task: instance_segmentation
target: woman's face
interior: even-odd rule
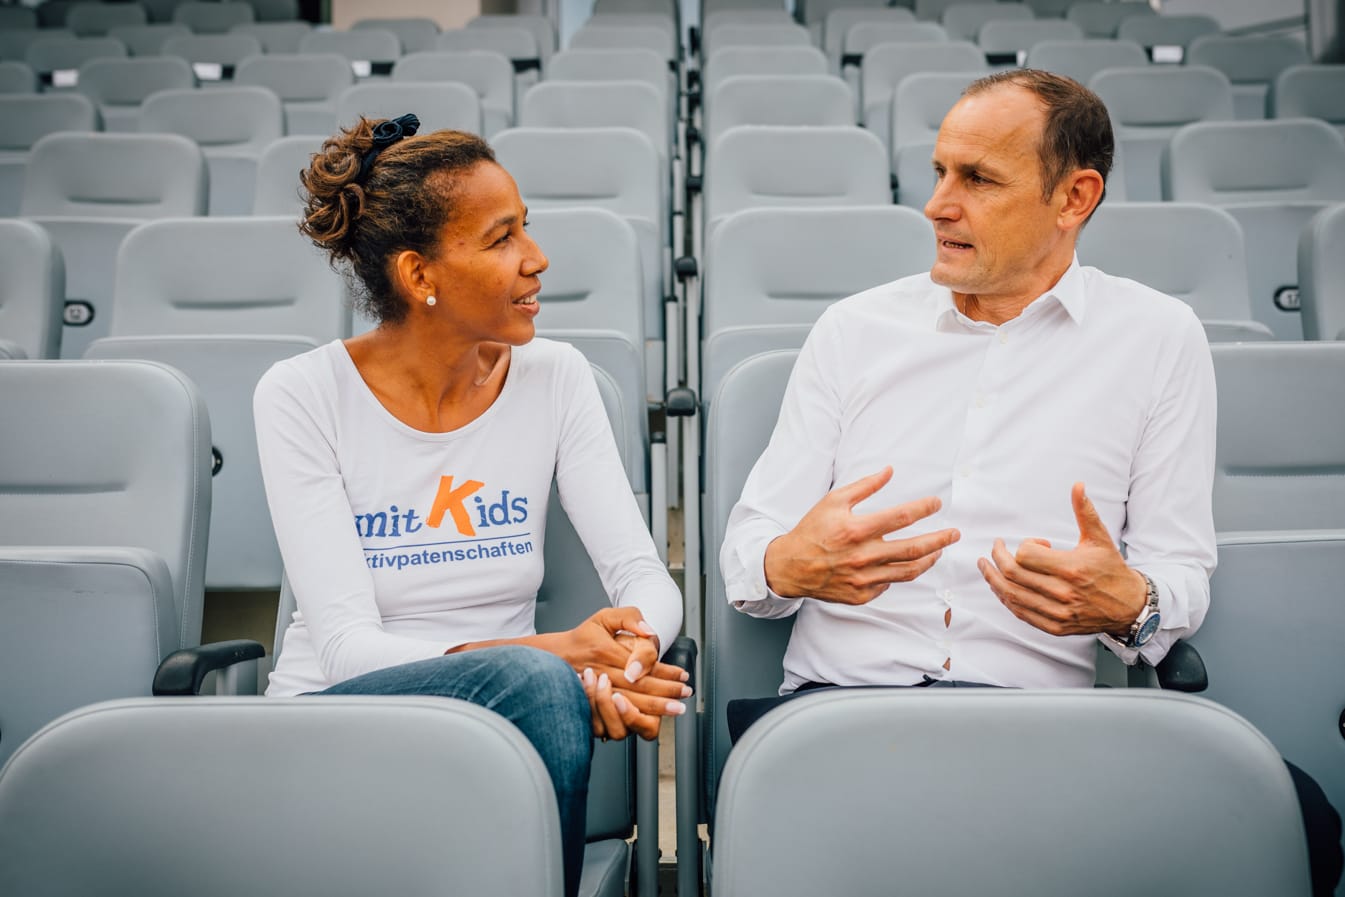
[[[457,178],[452,191],[453,215],[441,232],[437,257],[427,263],[425,273],[437,300],[432,314],[452,323],[456,332],[469,340],[521,345],[532,339],[536,330],[533,321],[539,310],[540,273],[548,267],[548,260],[525,230],[527,212],[513,178],[496,163],[481,162]]]

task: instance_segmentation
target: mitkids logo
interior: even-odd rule
[[[402,569],[408,566],[517,556],[531,553],[534,549],[527,532],[519,532],[517,528],[529,519],[528,497],[511,494],[509,489],[487,490],[485,483],[471,479],[456,480],[452,475],[443,475],[427,512],[423,516],[415,509],[390,503],[386,510],[356,514],[354,520],[358,534],[363,540],[403,539],[417,536],[434,540],[366,548],[368,565],[373,569]],[[509,535],[496,536],[489,530],[509,526]]]

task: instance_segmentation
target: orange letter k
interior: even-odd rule
[[[465,499],[482,487],[484,483],[472,480],[468,480],[454,490],[452,476],[442,476],[439,488],[429,515],[426,519],[426,524],[435,529],[441,525],[445,511],[450,513],[457,528],[463,535],[474,536],[475,532],[464,504]]]

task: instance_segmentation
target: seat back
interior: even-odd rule
[[[731,756],[720,791],[712,886],[719,897],[766,893],[785,896],[826,893],[830,883],[844,879],[857,894],[889,889],[895,869],[912,893],[1030,895],[1097,891],[1097,869],[1120,849],[1146,853],[1144,868],[1134,873],[1137,886],[1199,897],[1232,894],[1307,895],[1310,887],[1303,827],[1292,781],[1274,746],[1243,718],[1203,698],[1144,690],[1003,691],[942,689],[904,689],[820,694],[781,707],[754,725]],[[1100,813],[1093,787],[1101,773],[1130,783]],[[808,843],[807,859],[781,856],[780,843]],[[960,821],[956,838],[927,821],[947,815]]]
[[[199,644],[207,527],[210,511],[210,427],[204,404],[195,386],[177,370],[149,362],[11,361],[0,365],[0,411],[7,422],[6,450],[0,454],[0,494],[4,495],[5,513],[0,514],[0,545],[38,547],[115,547],[144,550],[166,564],[177,620],[169,650]],[[90,667],[81,665],[79,676],[97,675]],[[113,633],[99,632],[99,639],[115,638]]]
[[[897,178],[899,200],[902,205],[921,210],[933,195],[935,180],[931,159],[941,123],[949,110],[958,102],[968,85],[983,75],[980,71],[958,73],[944,72],[916,73],[903,78],[893,96],[890,115],[891,127],[890,144],[892,148],[890,165]]]
[[[202,0],[185,0],[174,7],[171,21],[188,26],[196,35],[225,34],[235,25],[253,22],[256,18],[254,10],[250,3],[239,0],[213,0],[209,2]]]
[[[0,9],[0,29],[9,30],[34,30],[39,27],[38,16],[33,8],[24,6],[7,6]]]
[[[97,104],[105,130],[131,132],[140,130],[140,106],[146,98],[157,91],[171,89],[192,89],[197,82],[190,66],[181,58],[166,56],[94,59],[80,66],[77,90]]]
[[[554,23],[547,15],[515,13],[511,14],[486,14],[475,16],[466,23],[467,29],[486,28],[523,29],[533,34],[544,70],[557,46],[557,37]]]
[[[79,2],[73,4],[67,13],[65,26],[82,37],[107,35],[112,27],[122,25],[144,25],[147,21],[147,15],[144,7],[136,3]]]
[[[223,68],[235,66],[243,59],[263,52],[260,41],[252,35],[239,32],[197,33],[171,36],[164,41],[161,50],[163,55],[176,56],[187,59],[202,80],[220,80],[224,74]],[[210,3],[211,6],[223,5],[219,3]]]
[[[561,848],[554,792],[542,760],[518,729],[491,711],[458,700],[385,697],[140,699],[98,705],[71,713],[29,742],[0,777],[0,884],[8,894],[34,893],[45,887],[68,893],[194,893],[212,897],[253,890],[262,882],[286,882],[297,894],[355,895],[391,887],[401,893],[432,893],[448,882],[467,893],[558,895],[562,893]]]
[[[1213,504],[1216,528],[1220,532],[1281,529],[1345,528],[1345,408],[1339,400],[1339,384],[1345,381],[1345,342],[1285,343],[1244,345],[1216,345],[1212,347],[1218,390],[1218,426]]]
[[[509,59],[499,52],[481,50],[459,51],[432,50],[412,53],[401,58],[393,65],[392,80],[400,82],[457,82],[471,87],[477,94],[483,113],[483,136],[490,138],[497,132],[513,125],[515,118],[515,91],[513,67]]]
[[[401,43],[396,34],[384,29],[366,28],[346,31],[312,31],[301,38],[298,51],[302,54],[323,53],[332,53],[343,56],[353,64],[391,63],[402,55]]]
[[[713,146],[720,135],[729,128],[740,125],[834,126],[855,124],[854,101],[848,86],[840,78],[830,75],[734,75],[721,81],[706,101],[707,124],[705,138],[707,145]]]
[[[413,108],[420,120],[421,130],[425,133],[442,129],[453,129],[481,135],[483,122],[481,102],[474,88],[462,83],[419,83],[386,81],[358,83],[344,90],[336,100],[336,116],[339,127],[351,127],[362,116],[371,120],[393,119]]]
[[[126,46],[112,37],[50,37],[37,37],[28,47],[23,60],[40,75],[49,75],[54,72],[75,71],[84,63],[92,59],[108,57],[115,58],[128,56]]]
[[[1087,86],[1095,74],[1107,68],[1134,68],[1147,66],[1149,62],[1143,47],[1133,41],[1085,38],[1081,40],[1050,40],[1037,43],[1028,50],[1024,66],[1048,71],[1071,78]]]
[[[827,58],[813,46],[792,45],[735,45],[719,47],[709,56],[704,65],[702,81],[706,95],[713,93],[714,89],[724,78],[735,75],[781,75],[828,74]]]
[[[59,250],[46,231],[33,222],[16,218],[0,220],[0,349],[6,358],[55,358],[59,356],[64,295],[64,263]]]
[[[231,26],[228,33],[237,33],[249,35],[256,38],[266,54],[298,54],[301,41],[314,27],[306,21],[261,21],[263,22],[244,23]]]
[[[1126,0],[1126,2],[1109,2],[1109,0],[1087,0],[1072,3],[1066,13],[1066,19],[1079,25],[1087,37],[1108,39],[1116,37],[1121,22],[1132,17],[1155,15],[1155,11],[1148,3],[1141,0]]]
[[[120,25],[112,27],[107,34],[125,44],[130,56],[161,56],[163,45],[169,37],[191,34],[190,28],[182,24],[160,22],[137,25]]]
[[[361,18],[350,25],[351,30],[371,29],[389,31],[395,34],[400,42],[402,53],[407,54],[432,50],[440,30],[438,23],[432,19],[421,17],[403,17],[401,18]]]
[[[1266,117],[1268,91],[1279,74],[1292,66],[1307,64],[1311,61],[1303,41],[1288,35],[1239,36],[1220,34],[1209,34],[1194,39],[1186,50],[1186,64],[1205,65],[1221,70],[1234,85],[1237,118],[1254,120]]]
[[[14,60],[0,61],[0,94],[34,94],[38,92],[39,82],[36,74],[26,63]]]
[[[78,216],[146,218],[205,214],[206,170],[202,152],[192,140],[175,134],[111,134],[55,133],[42,138],[34,147],[25,182],[22,214],[26,217]]]
[[[454,29],[441,32],[436,39],[434,49],[445,51],[483,50],[501,53],[512,61],[517,71],[520,67],[537,68],[540,58],[536,39],[529,30],[521,27],[492,27],[475,29]]]
[[[89,132],[98,130],[99,122],[97,109],[88,98],[76,93],[45,94],[0,94],[0,118],[7,123],[0,135],[0,159],[28,152],[43,137],[49,134],[66,131]]]
[[[571,36],[567,49],[643,49],[656,53],[667,63],[672,63],[680,58],[680,47],[676,27],[665,16],[652,16],[645,14],[603,14],[594,16]]]
[[[301,214],[304,204],[304,194],[300,179],[301,173],[309,167],[313,156],[320,151],[324,137],[304,135],[283,137],[271,143],[259,158],[252,210],[253,215],[272,216],[285,215],[295,219]]]
[[[1345,134],[1345,65],[1300,65],[1287,68],[1277,77],[1269,98],[1268,116],[1276,118],[1318,118],[1332,125]]]
[[[944,9],[940,17],[940,22],[952,40],[976,41],[982,26],[992,21],[1021,21],[1036,18],[1033,10],[1023,2],[1004,2],[959,2]]]
[[[1274,338],[1268,327],[1253,320],[1246,273],[1245,249],[1240,226],[1226,211],[1213,206],[1191,203],[1103,203],[1081,233],[1078,245],[1079,260],[1113,275],[1130,278],[1188,303],[1200,318],[1211,341],[1254,341]]]
[[[1327,208],[1314,217],[1300,236],[1298,247],[1299,293],[1301,303],[1304,338],[1312,340],[1345,340],[1345,204],[1337,204]]]
[[[717,220],[739,210],[764,206],[881,206],[891,204],[890,183],[882,144],[873,134],[852,125],[820,127],[742,125],[725,130],[711,147],[707,156],[704,189],[706,219],[712,227]]]
[[[1272,741],[1283,757],[1308,773],[1322,788],[1333,807],[1345,801],[1345,751],[1338,729],[1345,672],[1335,636],[1345,624],[1345,605],[1340,600],[1340,583],[1345,575],[1345,530],[1289,530],[1225,534],[1218,539],[1218,566],[1210,582],[1213,611],[1188,641],[1198,650],[1209,674],[1209,688],[1203,695],[1244,716]],[[1299,691],[1292,702],[1284,699],[1286,690],[1301,682],[1313,682],[1315,687]],[[1247,664],[1248,657],[1258,657],[1261,663]]]
[[[299,14],[298,0],[246,0],[253,8],[256,20],[265,23],[289,23],[297,19]]]
[[[821,45],[834,73],[839,71],[848,33],[853,27],[889,24],[898,25],[915,23],[913,11],[904,7],[891,7],[883,5],[864,5],[845,2],[825,13]]]
[[[1222,28],[1217,20],[1207,15],[1164,15],[1155,16],[1132,16],[1122,20],[1117,29],[1117,39],[1131,40],[1148,49],[1177,47],[1182,49],[1182,55],[1174,58],[1164,58],[1162,51],[1156,54],[1160,61],[1179,62],[1184,58],[1185,50],[1195,39],[1204,35],[1218,33]]]
[[[861,74],[862,119],[864,127],[877,135],[891,152],[891,105],[897,87],[906,76],[921,73],[943,72],[956,73],[988,73],[984,53],[972,43],[963,41],[951,41],[942,43],[882,43],[865,53]]]
[[[190,138],[206,152],[207,156],[220,151],[257,155],[272,142],[284,134],[284,116],[280,98],[270,88],[248,85],[237,85],[201,90],[190,88],[161,90],[146,98],[141,107],[141,132],[178,134]]]
[[[530,88],[522,97],[518,117],[520,127],[541,128],[582,128],[629,127],[643,132],[658,150],[666,167],[672,141],[666,111],[666,94],[648,83],[631,81],[573,82],[551,80],[540,83]]]
[[[355,78],[347,58],[335,53],[270,53],[246,57],[236,68],[233,79],[236,84],[267,88],[286,102],[330,102],[346,88],[354,83]]]
[[[1060,19],[1031,19],[1026,17],[1021,20],[1004,20],[996,18],[985,22],[976,34],[976,41],[987,56],[1005,57],[1007,61],[1017,62],[1020,57],[1024,59],[1034,46],[1045,41],[1067,41],[1084,39],[1082,31],[1076,24]]]

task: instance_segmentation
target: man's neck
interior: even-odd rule
[[[1074,260],[1072,251],[1061,266],[1051,268],[1048,273],[1037,279],[1025,289],[1007,293],[963,293],[953,290],[952,294],[954,303],[958,310],[969,319],[999,326],[1017,317],[1034,301],[1054,288],[1068,270]]]

